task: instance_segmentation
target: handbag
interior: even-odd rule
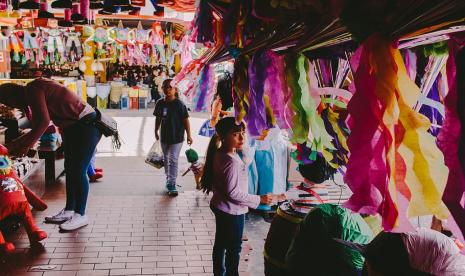
[[[117,127],[117,123],[112,117],[102,113],[99,109],[95,108],[94,108],[96,112],[97,116],[95,121],[94,124],[105,137],[112,137],[112,146],[116,149],[120,149],[121,145],[121,143]]]

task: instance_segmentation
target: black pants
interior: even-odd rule
[[[215,276],[236,276],[240,275],[238,271],[244,225],[245,215],[233,215],[226,213],[211,206],[211,208],[215,215],[216,221],[216,231],[212,257],[213,259],[213,271]]]

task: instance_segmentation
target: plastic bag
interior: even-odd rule
[[[158,169],[162,168],[164,165],[164,159],[163,154],[161,149],[161,145],[159,140],[156,140],[149,151],[145,160],[146,163]]]

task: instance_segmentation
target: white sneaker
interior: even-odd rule
[[[88,225],[88,217],[85,215],[83,215],[83,216],[77,213],[75,213],[70,220],[67,221],[61,224],[60,224],[59,228],[62,230],[68,231],[75,230],[84,226]]]
[[[46,216],[45,219],[46,222],[61,223],[66,222],[64,221],[70,220],[73,216],[75,212],[62,209],[58,214],[51,216]]]

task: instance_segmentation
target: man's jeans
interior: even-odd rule
[[[183,143],[171,144],[169,144],[161,143],[161,145],[164,157],[164,165],[167,182],[167,185],[176,185],[176,180],[178,173],[178,160]]]

